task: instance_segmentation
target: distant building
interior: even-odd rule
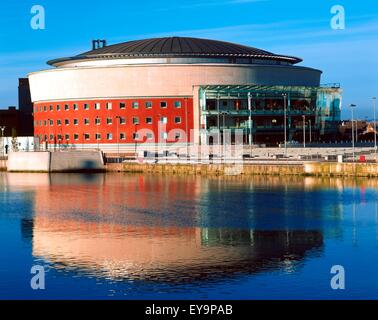
[[[0,109],[0,127],[5,127],[4,136],[10,137],[15,136],[22,136],[26,137],[29,136],[33,136],[34,127],[33,126],[33,106],[30,93],[29,82],[27,78],[20,78],[19,81],[19,88],[18,92],[19,108],[12,106],[8,107],[8,109]]]

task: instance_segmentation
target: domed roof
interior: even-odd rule
[[[48,62],[51,65],[68,61],[76,60],[99,59],[141,58],[178,57],[214,57],[223,58],[230,57],[266,59],[271,60],[287,62],[293,64],[303,61],[299,58],[283,55],[279,55],[263,50],[252,47],[222,41],[184,37],[165,37],[131,41],[107,46],[83,53],[71,58],[65,58],[53,60]]]

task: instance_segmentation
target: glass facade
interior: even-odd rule
[[[287,141],[302,141],[304,129],[310,135],[307,139],[314,141],[331,139],[336,135],[341,111],[341,90],[339,86],[325,87],[264,86],[253,85],[241,86],[202,86],[199,90],[201,116],[200,125],[202,142],[208,142],[207,136],[217,132],[243,130],[244,143],[250,142],[259,144],[276,145],[284,141],[284,133],[286,126]]]

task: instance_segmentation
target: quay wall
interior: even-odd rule
[[[310,162],[306,163],[286,164],[288,163],[254,164],[236,165],[236,166],[220,164],[139,164],[135,163],[109,164],[106,165],[106,171],[113,171],[133,173],[171,174],[215,176],[224,175],[271,175],[282,176],[286,175],[303,176],[336,177],[378,177],[378,164],[368,163],[355,163]]]

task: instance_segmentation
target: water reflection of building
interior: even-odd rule
[[[204,226],[204,215],[208,215],[210,203],[201,202],[201,195],[206,189],[207,184],[205,180],[192,177],[181,177],[171,178],[151,176],[100,175],[34,175],[40,178],[38,183],[29,186],[34,192],[34,220],[22,220],[22,234],[25,239],[32,239],[33,255],[52,263],[55,268],[68,269],[114,279],[143,279],[163,281],[190,281],[196,279],[209,279],[228,276],[237,273],[253,273],[270,268],[296,268],[311,251],[321,251],[323,246],[323,236],[321,230],[289,230],[290,228],[266,231],[248,227],[234,227],[231,220],[226,219],[223,226],[209,223]],[[9,179],[14,181],[13,189],[19,182],[20,175]]]

